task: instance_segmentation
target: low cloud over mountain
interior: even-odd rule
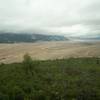
[[[69,36],[80,36],[85,35],[89,36],[88,34],[92,35],[93,36],[96,34],[100,34],[100,0],[0,0],[0,30],[2,31],[13,32],[17,31],[16,32],[28,31],[33,32],[37,30],[47,31],[46,32],[46,33],[51,32],[54,34],[57,34]]]

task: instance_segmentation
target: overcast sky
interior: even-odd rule
[[[59,34],[70,35],[74,36],[81,35],[86,35],[95,36],[100,34],[100,0],[0,0],[0,30],[3,31],[29,31],[42,30]]]

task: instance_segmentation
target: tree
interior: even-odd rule
[[[31,73],[33,76],[33,71],[32,71],[34,66],[33,65],[33,61],[31,57],[27,54],[25,54],[24,57],[23,63],[26,73]]]

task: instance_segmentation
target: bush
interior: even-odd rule
[[[100,100],[100,58],[77,58],[63,59],[57,60],[37,61],[33,61],[31,57],[27,54],[26,54],[22,63],[18,63],[4,64],[3,67],[0,67],[0,100]]]
[[[27,54],[25,54],[24,57],[23,63],[25,71],[27,74],[30,73],[33,75],[33,72],[32,71],[34,67],[32,58]]]

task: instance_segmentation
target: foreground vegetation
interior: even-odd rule
[[[32,59],[27,55],[24,56],[24,60],[22,63],[2,64],[0,66],[0,100],[100,100],[100,58],[72,58],[59,60],[55,60],[51,61],[52,60],[42,61],[32,61]]]

